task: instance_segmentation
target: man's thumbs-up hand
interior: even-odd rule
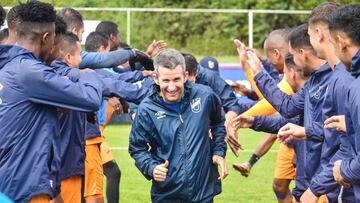
[[[164,163],[156,166],[153,171],[153,176],[155,181],[161,182],[165,180],[167,175],[169,163],[167,159]]]

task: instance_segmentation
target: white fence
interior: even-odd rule
[[[101,11],[122,12],[126,12],[127,16],[126,26],[127,38],[126,40],[129,45],[131,41],[130,35],[131,37],[131,12],[164,12],[187,13],[225,13],[234,14],[239,13],[248,15],[248,22],[249,34],[248,32],[249,37],[248,41],[249,43],[248,47],[253,47],[253,23],[254,15],[259,14],[308,14],[311,12],[307,10],[262,10],[240,9],[190,9],[168,8],[85,8],[81,7],[77,8],[75,7],[76,10],[81,11]],[[5,9],[10,9],[10,7],[5,7]],[[57,10],[63,8],[56,8]]]

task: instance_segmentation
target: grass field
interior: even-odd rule
[[[223,192],[215,198],[215,203],[243,203],[262,203],[277,202],[273,194],[271,185],[274,172],[274,166],[276,154],[276,150],[278,149],[278,143],[275,144],[269,153],[258,161],[251,173],[250,177],[246,178],[242,177],[239,173],[232,168],[232,163],[247,160],[254,150],[259,142],[264,137],[265,133],[260,133],[245,129],[239,131],[239,139],[245,148],[241,153],[239,157],[235,157],[229,150],[226,157],[229,170],[229,176],[223,181]],[[135,166],[134,161],[130,156],[127,151],[130,128],[130,125],[110,125],[105,130],[106,139],[112,149],[114,155],[122,171],[121,182],[121,202],[126,203],[141,203],[150,202],[150,190],[151,182],[146,180]]]

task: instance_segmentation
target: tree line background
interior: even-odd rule
[[[232,40],[236,38],[241,39],[248,44],[248,18],[247,14],[235,14],[193,13],[175,13],[131,12],[131,46],[144,50],[153,39],[161,40],[165,40],[169,46],[183,51],[187,51],[202,56],[206,55],[213,56],[229,56],[236,55]],[[324,1],[320,0],[240,0],[145,0],[117,0],[112,1],[106,0],[43,0],[52,4],[56,7],[88,7],[131,8],[194,8],[217,9],[265,9],[274,10],[278,9],[285,10],[311,10]],[[306,22],[307,15],[299,14],[254,14],[254,47],[261,48],[265,37],[271,30],[281,28],[290,28]],[[126,12],[93,12],[87,11],[82,13],[87,20],[111,20],[117,23],[120,29],[122,40],[126,41]],[[17,4],[18,0],[0,0],[1,6],[13,6]],[[345,4],[358,3],[358,0],[337,0],[336,3]]]

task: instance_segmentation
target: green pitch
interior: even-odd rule
[[[252,170],[250,176],[247,178],[243,177],[236,171],[232,167],[232,163],[237,162],[241,162],[247,160],[265,134],[252,131],[252,130],[245,129],[239,131],[239,139],[244,147],[244,151],[241,152],[239,157],[235,157],[228,149],[227,158],[226,156],[229,174],[223,183],[223,192],[214,199],[216,203],[236,203],[240,202],[253,203],[262,203],[276,202],[276,199],[272,191],[272,178],[273,178],[276,153],[278,146],[277,141],[269,153],[259,160]],[[135,165],[127,150],[131,125],[113,125],[107,127],[105,130],[105,137],[110,146],[122,173],[121,178],[120,197],[122,203],[141,203],[150,202],[150,190],[151,182],[144,178]]]

